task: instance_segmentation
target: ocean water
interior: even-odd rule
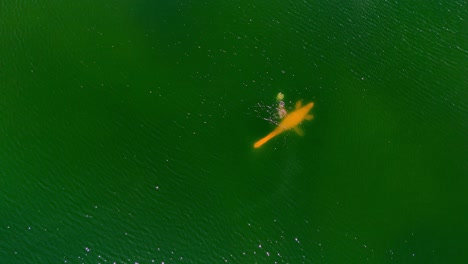
[[[2,1],[0,8],[0,263],[465,263],[468,259],[468,192],[467,163],[468,93],[467,10],[465,1],[428,1],[424,4],[395,1],[187,1],[129,0],[107,1]],[[257,150],[252,145],[276,127],[276,94],[284,92],[286,108],[291,112],[297,100],[314,101],[313,120],[301,123],[305,136],[286,131]]]

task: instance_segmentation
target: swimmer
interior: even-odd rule
[[[278,111],[279,118],[282,119],[287,115],[287,112],[285,108],[284,107],[285,103],[282,101],[280,101],[277,109]]]
[[[285,104],[283,100],[285,95],[280,92],[277,96],[277,100],[279,101],[278,107],[277,109],[279,118],[282,119],[287,115],[287,112],[285,108],[284,109]]]
[[[282,101],[284,98],[284,94],[280,92],[279,94],[278,92],[277,99],[278,101]]]

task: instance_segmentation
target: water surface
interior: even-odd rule
[[[467,189],[467,96],[466,3],[462,1],[430,1],[422,5],[392,1],[148,1],[92,1],[40,3],[30,1],[2,1],[0,11],[0,94],[0,148],[0,260],[5,263],[433,263],[462,263],[467,259],[466,240],[468,233],[465,193]],[[287,132],[254,151],[253,143],[274,129],[275,95],[283,91],[287,108],[292,109],[297,100],[314,101],[314,121],[303,123],[304,137]]]

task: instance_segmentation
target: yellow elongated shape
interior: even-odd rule
[[[276,129],[263,138],[259,140],[254,144],[254,148],[258,148],[260,147],[274,137],[280,134],[285,131],[295,128],[299,124],[305,119],[309,120],[312,117],[308,113],[312,108],[315,103],[311,102],[304,106],[300,107],[300,100],[296,105],[297,109],[287,115],[281,122]]]

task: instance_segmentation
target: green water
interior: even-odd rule
[[[423,4],[397,1],[163,1],[151,0],[89,1],[0,1],[0,263],[411,263],[466,263],[468,256],[468,199],[467,158],[468,96],[467,10],[465,1],[427,1]],[[297,100],[314,101],[314,120],[301,125],[306,134],[302,137],[286,132],[254,151],[253,143],[274,129],[275,95],[283,91],[287,108],[291,110]]]

